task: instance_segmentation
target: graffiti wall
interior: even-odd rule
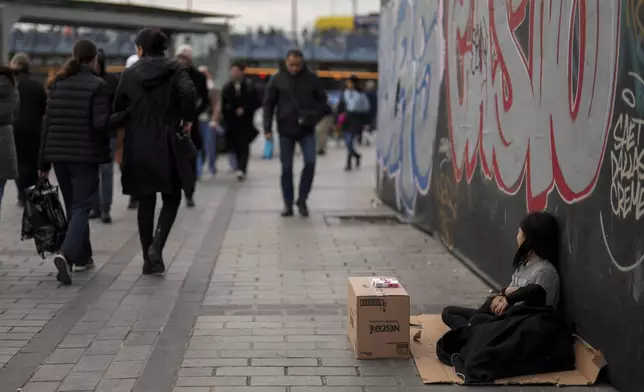
[[[640,390],[644,383],[644,352],[644,336],[644,129],[644,0],[392,0],[383,8],[379,59],[378,190],[383,200],[416,224],[442,240],[448,248],[473,263],[497,285],[506,285],[511,275],[517,225],[526,212],[547,209],[559,216],[563,229],[564,253],[561,264],[563,307],[584,338],[607,355],[610,379],[622,390]]]

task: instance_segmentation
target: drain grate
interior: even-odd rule
[[[328,226],[341,225],[366,225],[364,224],[373,225],[401,225],[405,223],[398,219],[396,215],[390,214],[381,214],[377,215],[371,214],[366,214],[358,215],[355,214],[351,215],[325,215],[325,222]]]

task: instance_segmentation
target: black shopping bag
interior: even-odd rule
[[[37,253],[44,258],[47,253],[54,253],[58,252],[65,238],[67,227],[67,220],[59,196],[58,187],[52,186],[49,181],[44,179],[39,181],[36,185],[25,190],[26,198],[22,221],[22,240],[31,239],[33,238],[36,246]]]
[[[175,132],[175,141],[174,145],[177,169],[182,190],[187,193],[193,192],[197,179],[196,172],[196,159],[198,152],[189,135],[183,131]]]

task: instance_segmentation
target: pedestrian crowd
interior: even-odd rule
[[[47,180],[52,169],[62,196],[67,218],[67,229],[59,251],[54,254],[53,261],[58,271],[57,280],[64,284],[72,284],[72,272],[94,268],[89,221],[94,218],[110,224],[115,162],[120,167],[122,192],[130,197],[128,208],[137,210],[137,222],[143,258],[142,274],[164,274],[163,251],[184,195],[187,207],[194,207],[196,185],[205,165],[212,174],[216,173],[217,138],[221,136],[230,152],[231,164],[239,181],[247,178],[251,144],[260,132],[254,125],[255,112],[263,106],[263,132],[266,140],[279,146],[284,217],[294,216],[295,208],[303,218],[309,215],[307,200],[313,184],[317,155],[323,152],[316,131],[333,123],[334,113],[328,103],[323,83],[306,65],[301,51],[295,49],[288,52],[282,69],[274,75],[262,97],[254,83],[246,77],[244,63],[233,63],[229,81],[218,91],[208,69],[194,65],[192,48],[186,44],[177,48],[172,59],[168,57],[169,38],[159,29],[143,29],[135,36],[136,54],[129,57],[120,78],[106,71],[106,54],[91,40],[81,39],[74,44],[72,56],[44,86],[31,77],[29,56],[17,53],[7,67],[0,67],[0,204],[8,179],[17,181],[19,205],[27,204],[26,191]],[[354,140],[361,135],[370,113],[370,96],[359,91],[356,78],[348,79],[340,106],[347,149],[346,170],[359,166],[361,157],[354,147]],[[304,163],[297,194],[294,189],[293,167],[296,145],[300,146]],[[163,202],[155,226],[155,214],[158,194]]]

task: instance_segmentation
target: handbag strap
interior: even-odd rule
[[[295,96],[294,89],[294,81],[290,78],[289,77],[287,84],[287,92],[290,98],[299,117],[303,117],[303,113],[299,105]]]

